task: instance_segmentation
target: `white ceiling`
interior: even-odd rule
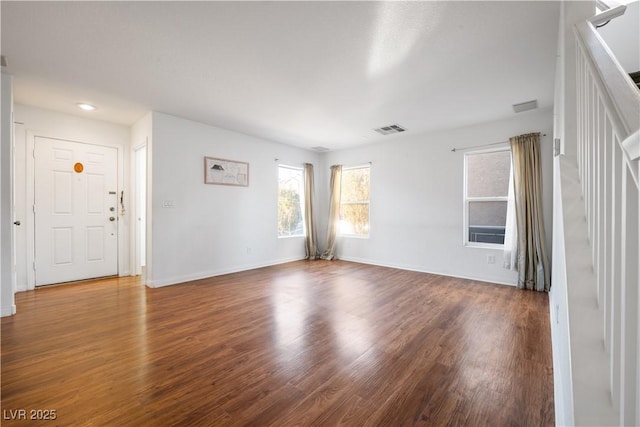
[[[372,129],[397,122],[412,134],[511,117],[511,104],[537,99],[540,108],[552,106],[559,8],[558,2],[252,2],[1,2],[2,53],[10,61],[6,70],[14,75],[15,102],[130,125],[147,111],[154,110],[301,147],[323,146],[338,149],[398,137],[377,135]],[[86,101],[99,107],[94,113],[81,112],[75,105]]]

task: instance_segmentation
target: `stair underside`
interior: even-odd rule
[[[640,71],[636,71],[638,72],[631,73],[629,74],[631,78],[639,89],[640,89]]]

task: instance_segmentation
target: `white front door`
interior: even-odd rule
[[[118,236],[117,149],[113,148],[41,137],[35,137],[35,150],[35,277],[37,286],[114,275],[118,273],[117,256]]]

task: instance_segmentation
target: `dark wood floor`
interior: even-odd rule
[[[131,277],[43,289],[17,294],[18,315],[2,319],[1,356],[2,426],[23,425],[167,426],[172,425],[253,425],[257,426],[326,425],[426,426],[455,425],[478,426],[552,425],[554,420],[551,350],[547,295],[499,285],[338,261],[303,261],[157,289],[147,289]],[[55,410],[55,421],[7,420],[26,409],[26,416],[47,414],[31,410]]]

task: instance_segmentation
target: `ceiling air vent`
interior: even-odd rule
[[[533,100],[526,102],[517,104],[513,104],[513,109],[515,113],[518,113],[526,111],[535,109],[538,107],[537,102],[537,100]]]
[[[311,147],[311,149],[319,152],[323,152],[330,151],[330,149],[326,147],[320,146],[313,146],[315,147]]]
[[[393,124],[375,129],[373,130],[383,135],[386,135],[398,133],[406,131],[406,129],[401,126],[397,124]]]

